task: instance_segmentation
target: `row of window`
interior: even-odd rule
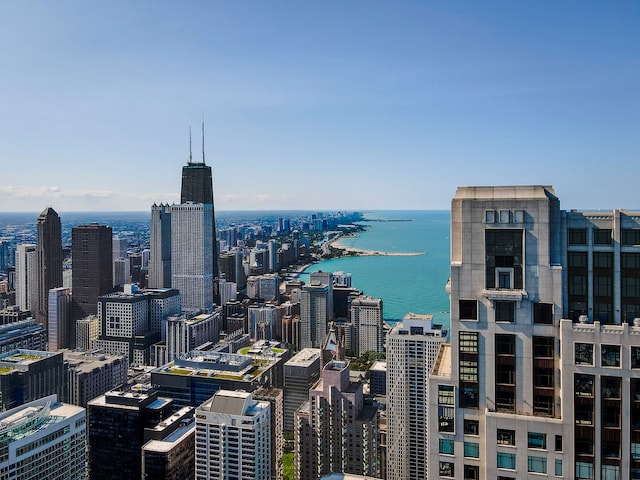
[[[528,456],[527,471],[531,473],[538,473],[547,474],[547,457]],[[515,454],[499,452],[497,454],[497,467],[503,469],[516,470],[516,458]],[[454,464],[451,462],[441,461],[439,464],[439,477],[452,478],[455,476]],[[464,465],[464,480],[475,480],[479,478],[479,467],[474,466]],[[555,476],[562,476],[562,459],[555,459]]]
[[[515,302],[509,301],[494,301],[494,318],[496,322],[515,322]],[[553,304],[547,303],[533,303],[533,324],[552,324],[553,320]],[[460,320],[465,320],[478,321],[478,301],[461,299],[459,302],[459,316]],[[638,287],[640,293],[640,280]]]
[[[621,345],[600,344],[600,365],[603,367],[621,367]],[[586,343],[576,342],[574,345],[574,360],[576,365],[583,365],[594,366],[594,343]],[[640,369],[640,346],[630,346],[631,361],[630,364],[632,369]]]
[[[612,229],[594,228],[592,231],[592,239],[594,245],[611,245],[613,242]],[[587,228],[570,228],[568,231],[568,245],[587,245]],[[621,232],[621,244],[624,246],[635,246],[640,245],[640,229],[627,229],[623,228]]]

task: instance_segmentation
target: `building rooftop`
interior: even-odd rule
[[[369,370],[371,370],[385,372],[387,371],[387,362],[383,360],[376,360],[372,365]]]
[[[307,367],[311,366],[314,362],[320,358],[321,352],[320,348],[304,348],[288,361],[284,364],[287,366],[292,366]]]
[[[507,200],[520,199],[541,199],[556,198],[555,192],[552,186],[535,185],[519,185],[515,186],[474,186],[458,187],[453,200],[481,200],[485,199],[490,200],[509,199]]]
[[[444,377],[451,377],[452,373],[451,344],[441,344],[432,372],[432,375]]]

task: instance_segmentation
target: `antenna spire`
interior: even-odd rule
[[[191,125],[189,128],[189,163],[192,163],[192,142]]]
[[[203,113],[202,128],[202,163],[205,164],[205,128],[204,119],[204,115]]]

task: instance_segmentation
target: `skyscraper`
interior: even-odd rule
[[[75,321],[97,313],[98,296],[109,293],[113,290],[112,277],[112,227],[93,223],[86,225],[81,225],[72,229],[72,315],[69,333],[75,346],[76,331]]]
[[[158,205],[154,204],[151,211],[150,234],[150,244],[151,248],[149,266],[149,287],[154,288],[171,288],[171,206],[162,204]]]
[[[215,242],[211,225],[214,207],[210,204],[194,203],[186,203],[179,205],[173,205],[171,210],[171,229],[172,235],[171,246],[172,250],[171,281],[172,288],[179,290],[182,296],[182,306],[184,310],[195,311],[212,307],[214,300],[214,263],[212,255],[214,251],[212,246]]]
[[[16,304],[24,311],[31,311],[32,316],[38,307],[38,266],[36,244],[18,244],[16,252]]]
[[[441,345],[445,340],[447,334],[432,324],[432,316],[414,314],[410,313],[390,331],[386,338],[387,348],[387,479],[392,480],[421,480],[427,478],[428,449],[427,451],[429,392],[427,388],[429,375]]]
[[[220,390],[196,410],[196,480],[214,480],[232,478],[240,480],[271,480],[271,410],[269,402],[253,400],[251,393],[238,391]]]
[[[62,235],[60,218],[53,208],[47,207],[40,215],[37,220],[37,248],[38,270],[38,304],[35,316],[37,322],[47,327],[48,318],[49,290],[63,285],[63,279],[62,277],[63,265]]]
[[[354,326],[355,334],[357,338],[357,350],[359,356],[368,351],[383,352],[383,301],[369,296],[360,296],[353,299],[351,306],[351,320]]]
[[[72,297],[70,288],[66,287],[58,287],[50,290],[48,299],[49,303],[48,308],[48,342],[50,351],[56,351],[63,348],[67,348],[73,343],[70,338],[69,325],[70,321]]]
[[[211,247],[211,256],[213,260],[213,275],[214,279],[218,279],[219,275],[218,258],[218,252],[216,238],[215,216],[214,203],[212,171],[211,166],[206,165],[205,161],[204,140],[204,121],[202,127],[202,162],[194,162],[191,153],[191,147],[188,164],[182,167],[181,204],[185,204],[189,202],[211,205],[211,218],[210,222],[212,242]]]
[[[378,411],[374,404],[365,401],[362,382],[351,382],[349,372],[349,362],[345,360],[335,334],[335,330],[331,330],[328,335],[321,355],[326,362],[321,369],[320,379],[309,391],[308,400],[295,412],[294,441],[295,480],[304,480],[335,472],[349,473],[379,477],[380,465],[378,461]]]
[[[451,344],[442,347],[429,381],[430,397],[429,477],[474,478],[558,477],[582,479],[632,479],[640,477],[640,412],[640,212],[623,210],[582,212],[575,210],[563,211],[552,186],[459,187],[451,204],[451,273],[448,288],[451,300]]]

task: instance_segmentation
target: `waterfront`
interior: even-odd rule
[[[385,253],[389,254],[351,256],[322,261],[311,265],[300,277],[303,281],[308,281],[308,274],[315,271],[344,271],[352,274],[352,285],[368,295],[384,300],[384,318],[391,323],[401,319],[408,312],[434,314],[434,322],[449,326],[449,299],[445,289],[449,274],[449,253],[450,215],[448,211],[373,211],[364,213],[366,221],[367,230],[354,236],[343,236],[339,241],[340,246],[364,251]]]

